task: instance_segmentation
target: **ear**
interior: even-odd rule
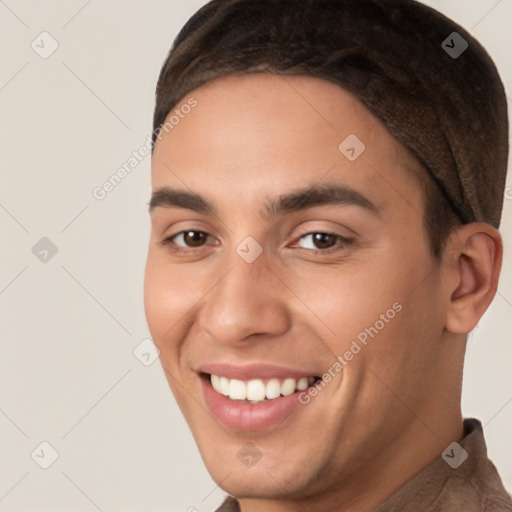
[[[455,230],[449,238],[446,248],[445,260],[449,296],[446,317],[446,330],[456,334],[467,334],[475,327],[491,303],[496,293],[502,263],[503,245],[500,233],[490,225],[478,222],[465,225]]]

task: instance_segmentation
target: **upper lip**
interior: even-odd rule
[[[318,375],[318,373],[305,371],[269,364],[251,364],[241,365],[222,363],[209,363],[200,366],[197,371],[200,373],[212,374],[229,378],[247,381],[255,379],[266,379],[277,378],[281,379],[292,378],[299,379],[303,377],[313,377]]]

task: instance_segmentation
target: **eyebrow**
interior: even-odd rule
[[[374,215],[379,216],[379,210],[369,199],[354,189],[346,185],[332,184],[327,183],[306,187],[280,195],[266,203],[259,214],[264,217],[272,217],[283,213],[299,211],[323,205],[352,205],[361,207]],[[167,187],[163,187],[156,190],[152,195],[149,205],[150,213],[156,208],[181,208],[188,209],[201,214],[216,216],[218,212],[214,205],[197,193]]]

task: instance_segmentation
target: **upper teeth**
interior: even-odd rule
[[[259,379],[245,381],[234,379],[230,379],[212,374],[210,379],[213,388],[218,392],[226,396],[233,400],[247,400],[253,402],[263,401],[265,399],[274,399],[281,395],[285,396],[290,395],[296,391],[304,390],[314,383],[316,377],[303,377],[299,379],[289,378],[282,380],[275,378],[266,381]]]

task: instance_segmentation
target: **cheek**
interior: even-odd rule
[[[360,263],[334,267],[328,271],[324,268],[312,269],[302,272],[301,280],[294,280],[293,290],[310,312],[306,314],[318,326],[326,341],[330,340],[331,349],[339,355],[358,335],[376,323],[378,328],[382,327],[381,314],[392,321],[401,314],[397,311],[404,300],[406,283],[401,274],[394,276],[385,262],[381,260],[379,266]]]
[[[146,319],[154,342],[161,351],[168,350],[169,344],[167,340],[173,336],[173,332],[179,330],[180,319],[184,318],[187,308],[187,303],[181,291],[188,289],[184,285],[183,278],[178,269],[166,265],[162,258],[150,250],[147,259],[144,283],[144,303]]]
[[[172,392],[180,408],[185,411],[187,406],[186,393],[183,397],[183,373],[180,364],[179,352],[183,348],[179,341],[183,339],[188,328],[186,324],[187,314],[190,307],[180,290],[187,290],[183,271],[176,267],[169,266],[164,259],[150,250],[147,260],[144,283],[144,303],[146,319],[153,341],[160,351],[160,362]]]
[[[427,259],[421,262],[421,254],[416,260],[412,259],[412,263],[402,258],[401,264],[388,264],[379,272],[369,273],[361,278],[363,284],[353,293],[346,315],[351,329],[349,343],[361,340],[367,344],[358,343],[362,347],[360,363],[370,367],[392,387],[402,388],[406,389],[409,384],[425,377],[436,368],[443,329],[443,321],[441,303],[439,296],[439,273],[432,269],[432,263]],[[414,385],[409,392],[414,393]]]
[[[217,279],[216,275],[211,276],[186,264],[169,263],[169,259],[163,251],[150,248],[146,265],[144,285],[144,302],[146,319],[153,340],[161,353],[161,358],[167,367],[176,371],[179,364],[185,360],[183,354],[190,349],[189,345],[186,341],[189,332],[197,318],[198,311],[204,305],[208,298],[207,293]]]
[[[326,268],[304,271],[300,280],[294,280],[294,291],[308,309],[307,315],[319,328],[319,332],[324,333],[324,340],[335,355],[341,355],[351,347],[353,341],[357,341],[360,346],[365,349],[379,339],[379,345],[398,349],[403,345],[408,346],[411,335],[427,336],[428,329],[432,329],[429,320],[436,311],[427,309],[424,305],[435,301],[435,275],[426,278],[432,270],[431,265],[421,254],[404,256],[390,251],[387,255],[381,251],[378,261],[359,263],[335,267],[329,272]]]
[[[161,332],[164,327],[165,319],[165,286],[161,275],[151,255],[148,255],[146,266],[144,284],[144,303],[146,319],[154,341],[158,346],[161,336]]]

